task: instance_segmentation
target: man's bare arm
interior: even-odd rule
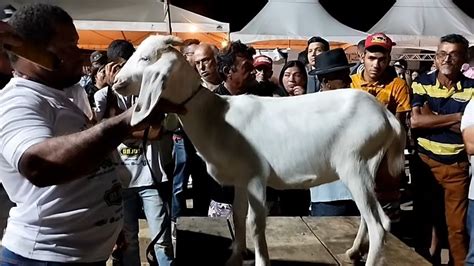
[[[147,140],[151,141],[155,140],[159,140],[161,136],[161,127],[158,128],[154,127],[150,127],[147,137]],[[132,138],[137,139],[141,139],[142,141],[145,136],[144,131],[145,130],[140,130],[142,131],[136,131],[132,133]]]
[[[104,160],[133,130],[130,124],[131,114],[131,110],[107,120],[91,128],[78,133],[58,137],[54,137],[32,146],[25,151],[22,156],[19,163],[20,173],[23,175],[35,185],[41,187],[66,183],[96,171],[100,165]]]
[[[472,126],[465,128],[462,132],[462,134],[465,146],[466,152],[470,155],[474,155],[474,126]]]
[[[411,127],[414,128],[426,129],[433,128],[438,128],[449,127],[460,122],[462,117],[462,113],[456,113],[445,115],[440,115],[434,114],[426,105],[423,107],[415,107],[412,109],[411,122]]]

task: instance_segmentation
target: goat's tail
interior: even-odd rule
[[[406,134],[405,130],[402,125],[395,116],[387,111],[388,115],[388,119],[392,129],[395,133],[386,153],[386,158],[388,166],[388,170],[391,175],[395,177],[400,175],[404,169],[405,161],[404,155],[404,151],[406,139]]]

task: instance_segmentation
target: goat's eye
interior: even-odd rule
[[[150,57],[141,57],[140,60],[143,61],[147,62],[150,61]]]

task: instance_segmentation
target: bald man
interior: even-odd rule
[[[222,81],[218,73],[216,58],[217,52],[217,48],[212,45],[202,43],[197,46],[193,57],[195,64],[196,69],[201,77],[203,86],[212,91],[219,86]]]

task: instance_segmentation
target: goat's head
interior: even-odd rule
[[[155,35],[147,38],[140,44],[135,52],[122,68],[115,78],[113,89],[117,92],[123,95],[139,95],[139,96],[132,119],[132,125],[136,125],[149,116],[160,100],[179,105],[192,95],[194,90],[200,85],[200,78],[196,71],[192,68],[179,51],[171,46],[181,44],[180,38],[172,36],[163,36]],[[168,110],[162,110],[164,113]]]

